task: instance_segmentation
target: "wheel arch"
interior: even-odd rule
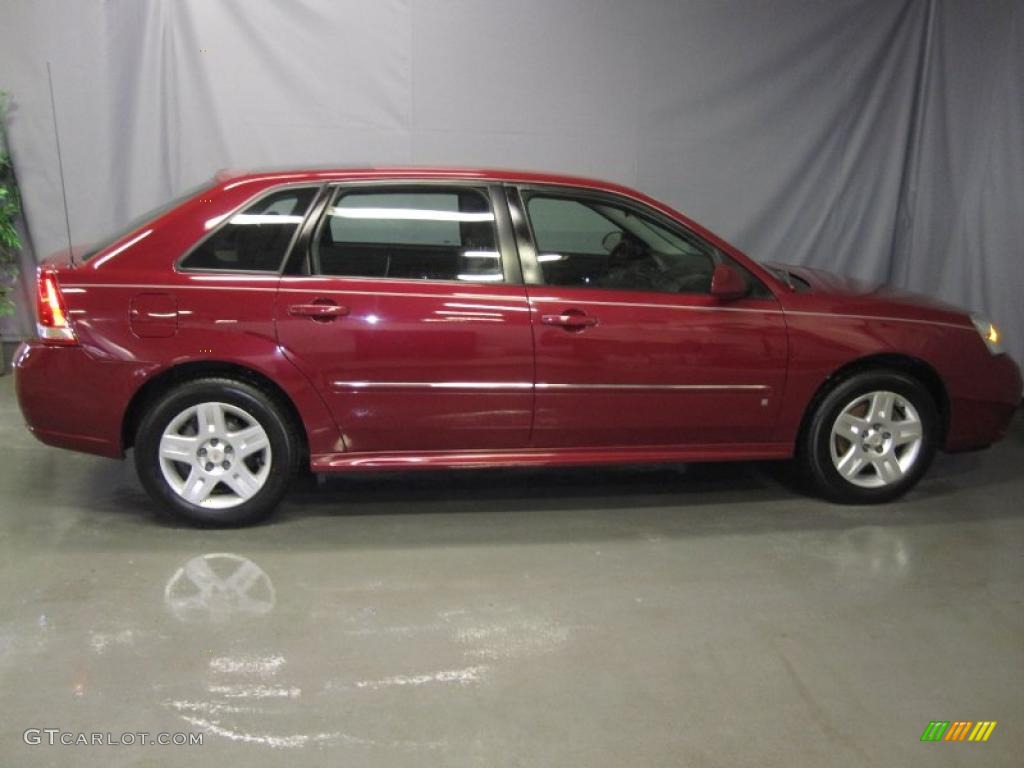
[[[301,439],[301,453],[300,460],[308,463],[309,451],[309,438],[304,421],[294,401],[284,389],[265,374],[252,368],[232,362],[212,360],[183,362],[168,368],[149,378],[132,396],[122,421],[121,435],[122,449],[133,447],[138,426],[149,404],[166,392],[183,383],[200,378],[215,377],[237,380],[257,387],[280,404]]]
[[[841,381],[853,375],[864,372],[882,370],[892,370],[904,373],[921,383],[933,398],[939,414],[940,432],[936,445],[943,446],[948,433],[950,416],[950,401],[946,386],[938,372],[927,362],[911,355],[899,353],[881,353],[867,356],[848,362],[831,372],[818,387],[804,411],[797,437],[797,446],[802,445],[804,436],[819,404],[829,391]]]

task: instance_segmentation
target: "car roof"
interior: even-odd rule
[[[645,195],[629,187],[605,180],[575,175],[524,170],[462,167],[414,166],[355,166],[328,168],[282,168],[251,170],[223,169],[216,173],[215,180],[230,187],[242,183],[253,183],[279,181],[328,181],[354,179],[432,179],[474,180],[507,183],[527,183],[569,186],[600,190],[622,194],[656,203]]]

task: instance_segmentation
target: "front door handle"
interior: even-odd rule
[[[323,320],[327,321],[348,315],[349,311],[348,307],[338,305],[325,300],[307,304],[296,304],[288,306],[288,314],[292,316],[303,317],[309,317],[315,320]]]
[[[588,327],[592,327],[598,325],[598,318],[586,315],[579,310],[567,310],[560,314],[541,315],[541,324],[548,325],[560,326],[568,330],[581,330]]]

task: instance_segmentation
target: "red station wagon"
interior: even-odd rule
[[[796,458],[818,494],[842,503],[892,500],[918,482],[938,448],[953,451],[983,447],[1003,437],[1022,394],[1020,370],[1002,350],[996,326],[958,308],[800,267],[759,264],[674,210],[626,187],[588,179],[505,171],[424,169],[346,170],[223,174],[95,249],[47,259],[38,273],[38,338],[23,344],[16,357],[17,396],[31,432],[48,444],[120,459],[131,447],[142,484],[159,503],[195,523],[236,524],[253,521],[272,511],[300,467],[319,472]]]

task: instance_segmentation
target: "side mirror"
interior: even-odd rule
[[[724,301],[729,301],[741,298],[748,293],[748,288],[742,276],[732,267],[726,264],[720,264],[715,267],[711,280],[710,293],[714,296]]]

